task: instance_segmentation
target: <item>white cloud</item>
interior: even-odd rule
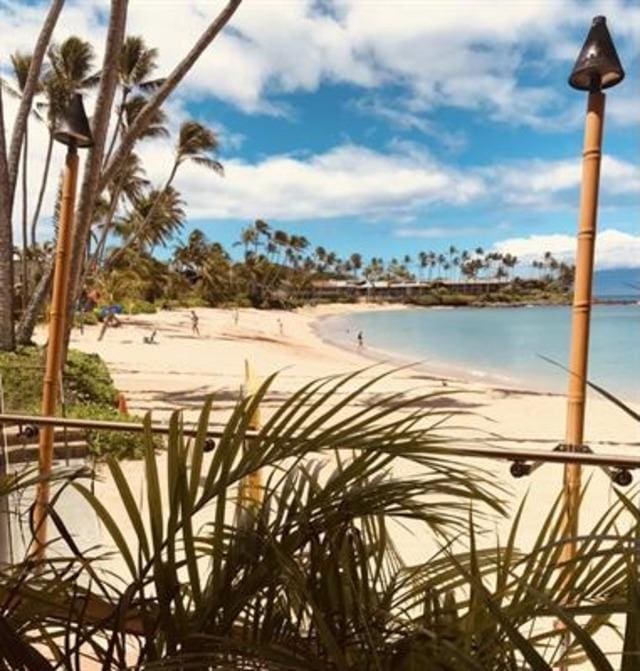
[[[432,161],[426,157],[404,152],[385,154],[355,145],[341,145],[323,154],[300,158],[283,155],[270,157],[254,164],[232,159],[225,162],[225,178],[218,179],[194,165],[185,166],[175,183],[188,201],[190,217],[222,219],[231,218],[252,219],[257,217],[287,220],[307,218],[319,219],[344,216],[364,216],[377,217],[394,213],[401,213],[437,203],[464,204],[480,196],[484,189],[483,183],[473,176],[464,174]]]
[[[542,72],[541,63],[561,62],[569,69],[580,44],[580,37],[594,14],[606,11],[623,58],[631,59],[640,41],[640,11],[630,3],[569,0],[533,0],[500,4],[499,12],[490,0],[450,0],[446,2],[382,2],[371,0],[335,0],[330,4],[309,0],[244,1],[230,23],[191,71],[179,95],[195,96],[212,95],[225,100],[248,112],[283,112],[279,94],[317,90],[323,82],[345,82],[373,90],[390,82],[406,89],[405,102],[413,104],[413,113],[428,111],[438,104],[480,110],[495,119],[542,128],[579,122],[579,102],[566,108],[564,89],[523,83],[523,70]],[[166,72],[178,62],[223,4],[223,0],[160,0],[129,3],[128,32],[144,35],[149,44],[159,47],[161,72]],[[16,48],[30,49],[44,15],[46,3],[34,6],[15,0],[5,0],[0,9],[3,30],[2,61]],[[105,30],[105,0],[68,0],[55,34],[57,40],[74,33],[89,37],[100,49]],[[612,119],[629,125],[635,122],[627,104],[614,103]],[[629,81],[628,91],[638,87]]]
[[[504,253],[508,252],[517,256],[521,262],[526,263],[539,258],[548,250],[559,259],[573,262],[575,257],[576,243],[576,237],[559,233],[548,235],[531,235],[526,237],[506,239],[494,244],[494,249]],[[598,233],[596,241],[596,267],[601,269],[620,267],[640,267],[640,235],[634,235],[614,229],[607,229]]]
[[[447,238],[445,239],[457,238],[465,236],[486,236],[488,230],[497,231],[505,231],[511,229],[511,224],[507,222],[503,222],[498,224],[493,223],[485,226],[461,226],[457,225],[441,226],[415,227],[411,226],[401,227],[395,230],[396,237],[405,238],[436,239]]]
[[[541,208],[559,205],[557,197],[579,186],[581,182],[581,158],[552,161],[536,160],[504,166],[495,166],[482,171],[494,184],[506,203],[519,206],[531,206]],[[630,196],[640,194],[640,166],[604,154],[601,169],[601,188],[603,193],[615,196]],[[573,208],[577,204],[575,201],[571,203]]]

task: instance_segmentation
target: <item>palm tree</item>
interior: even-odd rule
[[[106,187],[109,192],[111,206],[107,214],[100,223],[102,230],[99,243],[94,258],[94,263],[100,263],[107,239],[112,229],[114,217],[118,205],[125,199],[131,202],[142,195],[140,190],[149,186],[148,181],[142,177],[144,171],[138,157],[133,151],[119,168],[113,179]],[[126,100],[122,106],[119,123],[124,131],[130,126],[146,103],[146,99],[141,95],[136,95]],[[156,110],[148,126],[138,140],[168,136],[168,132],[165,125],[167,115],[161,110]]]
[[[150,92],[155,90],[163,83],[165,79],[151,77],[157,66],[157,49],[147,47],[143,38],[139,36],[128,36],[123,43],[118,66],[118,78],[121,91],[120,103],[117,108],[117,117],[111,141],[104,160],[106,165],[110,158],[118,138],[126,129],[123,121],[127,107],[128,97],[135,89],[145,92]],[[147,100],[143,97],[145,105]]]
[[[166,246],[167,242],[185,225],[185,213],[182,207],[183,203],[179,193],[170,186],[162,191],[152,191],[138,199],[132,212],[115,223],[115,232],[130,241],[118,249],[121,254],[112,256],[110,265],[114,265],[116,260],[122,257],[124,250],[132,249],[151,249],[159,244]]]
[[[139,221],[137,228],[131,230],[130,236],[123,243],[120,249],[116,251],[109,261],[110,264],[116,262],[127,246],[135,244],[137,240],[148,236],[146,229],[153,221],[155,216],[155,209],[163,206],[164,194],[169,194],[172,188],[172,183],[180,166],[187,161],[192,161],[198,165],[205,167],[219,175],[223,175],[223,165],[210,155],[218,149],[218,138],[213,131],[194,121],[185,121],[180,128],[179,135],[174,162],[167,180],[164,186],[161,190],[154,192],[156,199],[147,210],[146,217]],[[171,202],[171,195],[167,201]]]
[[[104,254],[108,237],[112,230],[114,219],[118,206],[125,201],[135,207],[136,203],[143,199],[145,191],[149,186],[149,182],[144,176],[144,170],[140,159],[137,154],[132,152],[125,163],[121,167],[115,178],[115,182],[106,187],[109,195],[109,204],[104,216],[99,222],[100,234],[92,261],[89,265],[95,267],[99,266]]]
[[[244,256],[245,262],[249,257],[251,245],[255,248],[259,237],[257,229],[253,226],[242,228],[240,234],[240,239],[234,243],[234,246],[242,245],[244,248]]]
[[[324,273],[326,266],[326,260],[327,254],[326,249],[322,246],[317,246],[314,251],[314,254],[316,261],[318,273]]]
[[[28,176],[27,168],[28,152],[28,118],[23,135],[21,180],[22,196],[22,216],[21,220],[22,236],[21,269],[21,286],[22,309],[26,307],[29,290],[28,257]],[[10,57],[19,92],[23,92],[25,88],[29,71],[32,61],[32,55],[16,52]]]
[[[359,253],[352,253],[350,257],[351,264],[354,270],[357,278],[359,275],[360,271],[362,268],[362,255]]]
[[[53,148],[53,131],[61,115],[66,108],[70,96],[75,92],[94,87],[98,83],[99,75],[92,72],[94,67],[95,54],[91,44],[75,36],[71,36],[61,43],[52,45],[48,52],[49,67],[42,78],[42,90],[45,96],[45,102],[37,105],[37,109],[46,110],[46,122],[49,134],[42,178],[31,222],[30,239],[32,248],[36,245],[38,223],[47,187]]]

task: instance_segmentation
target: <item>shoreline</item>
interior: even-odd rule
[[[325,316],[354,312],[352,306],[339,305],[331,307],[309,308],[295,312],[241,309],[236,325],[233,310],[197,309],[201,336],[192,335],[189,309],[123,318],[120,328],[108,329],[102,341],[97,340],[101,326],[86,326],[83,334],[73,330],[71,347],[100,355],[106,363],[118,389],[125,393],[130,412],[139,415],[151,410],[154,421],[166,422],[172,410],[181,410],[186,423],[198,419],[204,399],[213,396],[212,424],[224,423],[240,398],[246,361],[250,362],[259,381],[276,374],[260,408],[262,420],[267,421],[283,402],[312,381],[332,375],[347,375],[362,371],[335,396],[335,404],[366,381],[378,380],[361,397],[358,403],[381,403],[386,398],[402,398],[406,403],[398,413],[424,413],[424,429],[435,427],[446,439],[462,444],[497,444],[505,448],[530,445],[551,450],[565,437],[566,403],[562,396],[544,395],[474,382],[453,381],[443,388],[442,378],[430,376],[415,365],[399,369],[384,362],[371,369],[372,360],[360,352],[347,350],[321,340],[314,328],[314,321]],[[522,540],[524,547],[533,540],[527,531],[537,529],[541,518],[553,505],[563,481],[561,467],[547,464],[526,478],[514,480],[509,473],[509,461],[458,457],[458,464],[484,468],[510,494],[509,501],[515,506],[529,490],[534,490],[536,505],[528,507]],[[637,439],[637,423],[609,402],[599,398],[589,398],[585,430],[586,441],[599,454],[624,454]],[[615,495],[610,479],[598,468],[585,469],[592,483],[584,501],[584,520],[598,516]],[[136,539],[108,469],[101,468],[95,492],[121,525],[125,537],[130,541]],[[70,531],[93,546],[106,539],[93,519],[90,523],[72,500],[63,508]],[[397,540],[404,559],[410,563],[424,559],[424,542],[405,533]],[[126,476],[135,490],[143,491],[145,472],[143,461],[123,461]],[[157,345],[144,344],[143,336],[157,329]],[[413,464],[397,464],[409,474],[418,478],[420,472]],[[496,530],[506,531],[509,520],[496,520]],[[42,344],[47,334],[40,327],[37,340]],[[166,468],[166,455],[159,456],[161,468]],[[371,306],[360,306],[355,311],[363,311]]]
[[[332,347],[344,348],[371,361],[400,368],[411,368],[424,374],[425,379],[435,382],[443,382],[445,387],[449,384],[468,385],[479,385],[490,391],[535,396],[564,397],[563,393],[559,391],[552,391],[516,383],[512,384],[500,379],[499,373],[494,374],[488,373],[483,377],[463,376],[456,369],[455,373],[447,372],[457,368],[454,363],[446,361],[429,361],[412,359],[395,351],[373,347],[368,345],[361,349],[356,346],[348,346],[346,342],[323,331],[321,324],[329,319],[349,314],[348,310],[328,313],[317,317],[311,325],[312,330],[321,342]],[[403,304],[402,308],[409,309],[440,310],[450,308],[445,306],[423,307]],[[369,311],[374,312],[385,312],[385,308],[381,306]],[[359,309],[356,313],[363,313],[369,310]],[[464,306],[472,309],[477,306]],[[461,309],[452,306],[450,309]],[[508,306],[512,307],[526,307],[524,306]],[[396,309],[389,308],[388,312]]]

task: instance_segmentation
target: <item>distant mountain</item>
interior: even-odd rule
[[[619,268],[619,269],[596,270],[594,282],[594,296],[600,298],[635,298],[640,301],[640,268]]]

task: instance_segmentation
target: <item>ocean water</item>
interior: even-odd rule
[[[432,373],[514,387],[553,392],[565,392],[567,384],[567,372],[543,360],[543,356],[566,366],[568,361],[571,315],[570,307],[533,306],[514,308],[423,308],[357,313],[326,318],[319,323],[318,330],[323,337],[340,345],[357,348],[357,331],[363,331],[365,353],[417,363]],[[589,369],[589,379],[628,401],[640,400],[640,305],[596,305],[592,311]]]

